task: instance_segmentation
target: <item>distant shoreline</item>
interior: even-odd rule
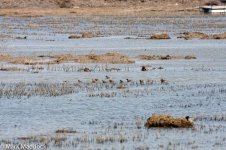
[[[176,7],[172,6],[162,7],[164,6],[156,7],[143,6],[123,7],[89,7],[61,8],[18,8],[0,9],[0,16],[10,16],[27,17],[31,17],[52,16],[130,16],[151,17],[174,17],[187,16],[202,15],[199,11],[198,7]]]

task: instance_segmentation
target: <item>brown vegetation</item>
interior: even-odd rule
[[[216,34],[212,35],[212,38],[215,39],[226,39],[226,32],[225,32],[221,34]]]
[[[197,6],[204,2],[201,0],[193,0],[191,4],[190,1],[186,0],[180,1],[182,0],[173,0],[169,1],[159,0],[82,0],[24,0],[0,0],[0,16],[107,16],[166,16],[180,16],[181,14],[185,15],[190,15],[198,12]]]
[[[97,36],[90,32],[84,32],[86,33],[82,33],[81,35],[72,35],[67,38],[72,39],[86,38],[93,38]]]
[[[183,38],[187,40],[195,38],[202,39],[226,39],[226,32],[225,32],[221,34],[216,34],[210,35],[200,32],[185,32],[180,34],[182,35],[177,38]]]
[[[0,67],[0,71],[21,71],[24,70],[16,67]]]
[[[177,38],[183,38],[187,40],[195,38],[204,39],[208,39],[209,37],[207,34],[199,32],[185,32],[180,34],[182,35]]]
[[[57,130],[54,132],[60,134],[60,133],[64,134],[73,133],[77,133],[77,131],[69,130],[61,129],[63,130]]]
[[[63,8],[72,8],[74,5],[72,0],[56,0],[56,3],[58,7]]]
[[[170,38],[169,34],[164,32],[165,33],[158,33],[151,35],[150,39],[170,39]]]
[[[70,61],[80,63],[102,63],[119,64],[127,64],[134,63],[133,59],[132,61],[128,56],[118,53],[115,52],[103,54],[96,55],[98,54],[79,55],[74,55],[68,54],[62,55],[55,55],[51,57],[56,59],[58,63],[66,62]]]
[[[15,58],[11,60],[10,63],[14,64],[18,64],[31,65],[35,65],[36,63],[35,64],[31,58],[21,57],[13,57]]]
[[[214,6],[220,5],[220,1],[218,0],[211,0],[205,3],[205,5],[207,5],[211,6],[216,5]]]
[[[32,61],[37,60],[39,60],[35,57],[16,57],[6,54],[0,54],[0,62],[9,62],[14,64],[18,64],[33,65],[38,64]]]
[[[12,57],[10,55],[6,54],[0,54],[0,61],[7,61]]]
[[[190,55],[186,56],[172,56],[168,55],[164,56],[156,55],[140,55],[139,58],[145,60],[164,60],[179,59],[196,59],[196,57],[194,56],[188,56]]]
[[[96,54],[80,55],[64,54],[49,56],[42,57],[38,56],[37,57],[33,56],[22,57],[15,57],[8,55],[1,54],[0,57],[0,61],[7,62],[15,64],[33,65],[44,64],[59,64],[68,62],[85,63],[101,63],[120,64],[128,64],[136,62],[132,60],[127,56],[119,53],[113,52],[109,53],[103,54]]]
[[[86,68],[81,68],[77,71],[86,72],[92,72],[93,70],[89,68],[85,67]]]
[[[148,117],[146,124],[145,122],[145,127],[150,128],[155,127],[172,128],[189,128],[193,127],[193,123],[185,118],[175,118],[169,115],[152,115],[149,119]]]
[[[0,4],[0,8],[25,8],[29,7],[30,8],[34,7],[43,8],[73,8],[74,6],[79,7],[98,7],[109,6],[113,7],[132,6],[142,6],[150,4],[155,5],[165,4],[165,5],[178,3],[178,4],[182,5],[191,6],[192,4],[187,0],[182,0],[184,1],[178,0],[173,0],[169,1],[159,0],[158,1],[154,0],[1,0]],[[203,1],[201,0],[193,0],[192,3],[195,4],[199,4],[200,1]]]

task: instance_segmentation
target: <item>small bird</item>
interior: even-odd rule
[[[193,123],[193,119],[188,116],[186,116],[185,119],[190,122]]]
[[[83,71],[86,72],[90,72],[92,71],[88,68],[84,68]]]
[[[103,80],[102,79],[102,83],[107,83],[107,81]]]
[[[112,78],[106,75],[106,77],[105,75],[106,79],[110,79]]]
[[[144,81],[142,80],[140,80],[140,84],[143,85],[144,85]]]
[[[113,80],[109,80],[110,83],[113,84],[114,84],[114,81]]]
[[[94,79],[92,79],[92,83],[96,83],[96,80]]]
[[[120,84],[123,84],[125,82],[121,80],[120,79]]]
[[[25,37],[16,37],[16,39],[27,39],[27,36],[23,36]]]
[[[80,80],[78,80],[78,83],[82,83],[82,81]]]
[[[147,80],[146,83],[149,84],[153,84],[153,80]]]
[[[129,79],[125,79],[128,81],[126,82],[131,82],[133,81]]]
[[[148,71],[148,69],[144,66],[142,66],[141,71]]]
[[[161,84],[167,83],[165,79],[160,79]]]

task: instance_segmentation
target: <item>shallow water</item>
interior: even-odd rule
[[[111,76],[114,81],[131,79],[135,82],[124,90],[113,87],[108,89],[98,85],[93,85],[91,89],[81,88],[76,93],[55,97],[36,96],[17,98],[0,97],[0,139],[12,139],[24,136],[37,136],[42,135],[46,136],[53,135],[57,129],[73,129],[80,133],[73,135],[64,135],[69,139],[62,147],[68,147],[73,150],[71,142],[76,140],[72,138],[88,137],[87,141],[77,142],[75,147],[79,149],[95,149],[100,148],[113,149],[134,149],[138,148],[148,149],[221,149],[225,147],[225,131],[226,124],[225,120],[196,120],[194,129],[153,129],[147,130],[143,126],[147,118],[153,113],[162,114],[168,114],[179,117],[188,115],[195,118],[199,116],[210,118],[215,116],[219,117],[226,117],[226,50],[225,52],[226,44],[225,40],[184,40],[175,38],[168,40],[148,40],[144,38],[136,39],[123,39],[132,35],[128,32],[116,32],[111,36],[110,31],[106,33],[107,37],[103,37],[88,39],[77,39],[71,40],[67,39],[68,33],[61,33],[53,34],[53,21],[57,26],[61,18],[37,18],[38,25],[42,21],[46,23],[47,19],[50,19],[50,25],[46,24],[37,30],[29,29],[25,29],[25,35],[29,35],[27,40],[19,40],[12,38],[7,38],[2,41],[5,45],[4,51],[12,55],[40,55],[65,53],[84,54],[93,52],[98,53],[103,53],[115,51],[125,54],[136,60],[136,64],[122,64],[118,65],[108,64],[107,68],[116,67],[122,69],[117,72],[107,72],[101,68],[105,68],[107,64],[77,64],[69,63],[60,65],[44,66],[45,69],[36,74],[24,71],[18,72],[0,72],[0,82],[9,84],[13,84],[21,82],[30,83],[37,83],[41,82],[50,83],[61,83],[66,80],[71,83],[77,82],[77,79],[89,84],[93,78],[104,80],[106,75]],[[158,60],[148,61],[140,60],[135,57],[142,54],[151,55],[193,55],[198,58],[194,60]],[[113,23],[107,18],[96,25],[102,30],[113,28],[113,27],[124,28],[123,23],[128,22],[129,19],[135,21],[133,18],[125,19],[113,19]],[[8,24],[21,26],[30,22],[35,23],[32,18],[4,18],[0,18],[1,25]],[[149,18],[145,21],[141,19],[142,25],[136,22],[130,26],[129,30],[139,27],[136,35],[131,32],[134,37],[144,32],[138,32],[152,28],[151,33],[158,29],[145,24]],[[202,31],[207,31],[216,32],[220,30],[220,25],[214,30],[210,27],[213,21],[223,21],[225,24],[225,17],[210,18],[202,18],[203,22],[208,20],[206,26]],[[75,21],[80,28],[75,31],[82,31],[87,27],[93,26],[93,22],[84,18],[84,21],[79,23]],[[97,94],[102,92],[114,92],[117,94],[111,98],[98,96],[90,97],[89,94]],[[139,71],[141,65],[150,65],[155,68],[162,67],[164,68],[144,72]],[[90,73],[76,71],[81,67],[100,68]],[[96,142],[99,137],[114,137],[115,141],[108,141],[101,143]],[[140,85],[138,80],[150,80],[154,80],[154,85]],[[159,25],[160,30],[170,30],[178,25]],[[15,36],[21,35],[22,29],[10,30],[9,35]],[[71,66],[77,69],[68,72],[61,69]],[[66,20],[58,29],[63,26],[68,26],[68,32],[72,29]],[[186,18],[185,21],[192,21],[196,22],[201,18]],[[160,84],[160,78],[166,79],[169,85]],[[136,121],[140,120],[141,128],[137,128]],[[13,66],[11,64],[1,63],[1,65]],[[61,147],[53,146],[53,149],[61,149]],[[221,26],[221,31],[226,30],[226,28]],[[172,30],[173,35],[179,33]],[[52,39],[55,41],[46,41],[46,39]],[[123,143],[120,139],[122,138],[126,139]],[[157,21],[153,23],[161,22],[161,18]],[[6,33],[2,29],[0,33]],[[32,37],[27,33],[33,33]],[[180,21],[184,19],[176,18]],[[190,25],[184,27],[188,29]],[[21,66],[25,68],[30,66]],[[200,28],[193,27],[197,30]],[[180,31],[185,29],[179,28]],[[43,37],[39,38],[41,34]]]

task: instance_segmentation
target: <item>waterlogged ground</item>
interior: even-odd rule
[[[49,65],[37,65],[35,72],[32,65],[13,65],[2,61],[0,66],[9,67],[14,66],[24,68],[24,71],[0,71],[0,133],[1,145],[8,143],[19,144],[24,143],[44,145],[48,149],[135,149],[139,150],[154,149],[198,149],[209,150],[224,149],[226,145],[226,60],[226,40],[185,40],[176,38],[178,33],[186,31],[200,31],[210,33],[220,33],[226,31],[225,17],[202,17],[172,18],[123,18],[107,17],[103,19],[98,17],[90,18],[54,18],[50,17],[32,18],[0,18],[1,34],[1,52],[16,56],[33,56],[72,53],[79,54],[118,52],[126,55],[135,60],[135,64],[87,64],[71,63]],[[188,115],[194,118],[194,129],[163,129],[159,128],[149,129],[144,128],[144,123],[153,113],[160,114],[168,114],[178,117],[184,117]],[[198,59],[186,60],[140,60],[137,55],[169,55],[181,56],[192,55]],[[69,40],[67,36],[88,30],[88,31],[101,31],[101,37],[86,39],[77,39]],[[166,31],[170,33],[172,40],[146,40],[150,33]],[[70,131],[76,131],[76,133],[54,133],[61,128]],[[141,65],[149,65],[150,70],[145,72],[141,71]],[[91,72],[78,71],[85,67],[91,68]],[[108,71],[109,68],[118,68],[118,71]],[[26,35],[28,39],[15,39]],[[124,39],[129,36],[139,39]],[[110,77],[113,82],[106,79],[106,75]],[[161,79],[167,80],[163,83],[159,82]],[[41,66],[43,69],[36,69]],[[127,83],[127,79],[132,80]]]

